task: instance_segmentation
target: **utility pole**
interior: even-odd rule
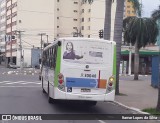
[[[46,35],[47,37],[47,46],[48,44],[48,35]]]
[[[42,55],[42,50],[43,38],[42,37],[47,34],[45,33],[39,33],[38,35],[42,36],[41,37],[41,53]]]
[[[24,52],[22,56],[22,46],[21,33],[25,31],[15,31],[18,33],[20,42],[19,48],[20,46],[20,67],[21,71],[23,68],[24,56],[23,58]]]

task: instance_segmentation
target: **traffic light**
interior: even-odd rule
[[[99,38],[103,38],[103,30],[99,30]]]

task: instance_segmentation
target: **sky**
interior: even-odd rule
[[[155,10],[155,9],[159,9],[160,4],[160,0],[142,0],[142,9],[143,9],[142,14],[143,17],[151,17],[149,16],[153,13],[151,12]],[[141,0],[140,0],[140,1],[141,1]]]

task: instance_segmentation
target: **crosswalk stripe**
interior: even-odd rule
[[[0,84],[4,84],[4,83],[8,85],[13,84],[17,84],[15,83],[22,84],[27,84],[31,83],[38,84],[42,84],[38,81],[31,82],[25,81],[19,81],[15,82],[9,81],[2,81],[4,82],[0,82]]]
[[[10,82],[12,81],[4,81],[0,82],[1,83],[5,83]]]
[[[9,88],[7,87],[15,88],[13,87],[17,88],[15,87],[19,88],[23,88],[34,87],[42,87],[40,86],[0,86],[0,88],[5,88],[3,87]]]
[[[31,82],[28,82],[24,83],[20,83],[23,84],[33,83],[36,84],[42,84],[40,83]]]

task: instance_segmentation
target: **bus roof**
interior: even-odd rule
[[[112,43],[116,44],[116,42],[114,41],[106,40],[104,39],[92,38],[78,37],[65,37],[61,38],[59,38],[55,41],[52,41],[54,42],[44,48],[44,50],[48,49],[49,47],[53,46],[53,45],[58,43],[58,41],[72,40],[76,40],[74,41],[78,40],[82,40],[81,41],[85,40],[86,42],[86,40],[91,41],[98,41],[102,42],[111,43],[112,45]]]
[[[113,42],[112,43],[114,42],[115,44],[115,41],[106,40],[104,39],[92,38],[78,37],[62,37],[64,38],[60,38],[56,40],[82,40],[95,41],[104,41],[109,43]]]

